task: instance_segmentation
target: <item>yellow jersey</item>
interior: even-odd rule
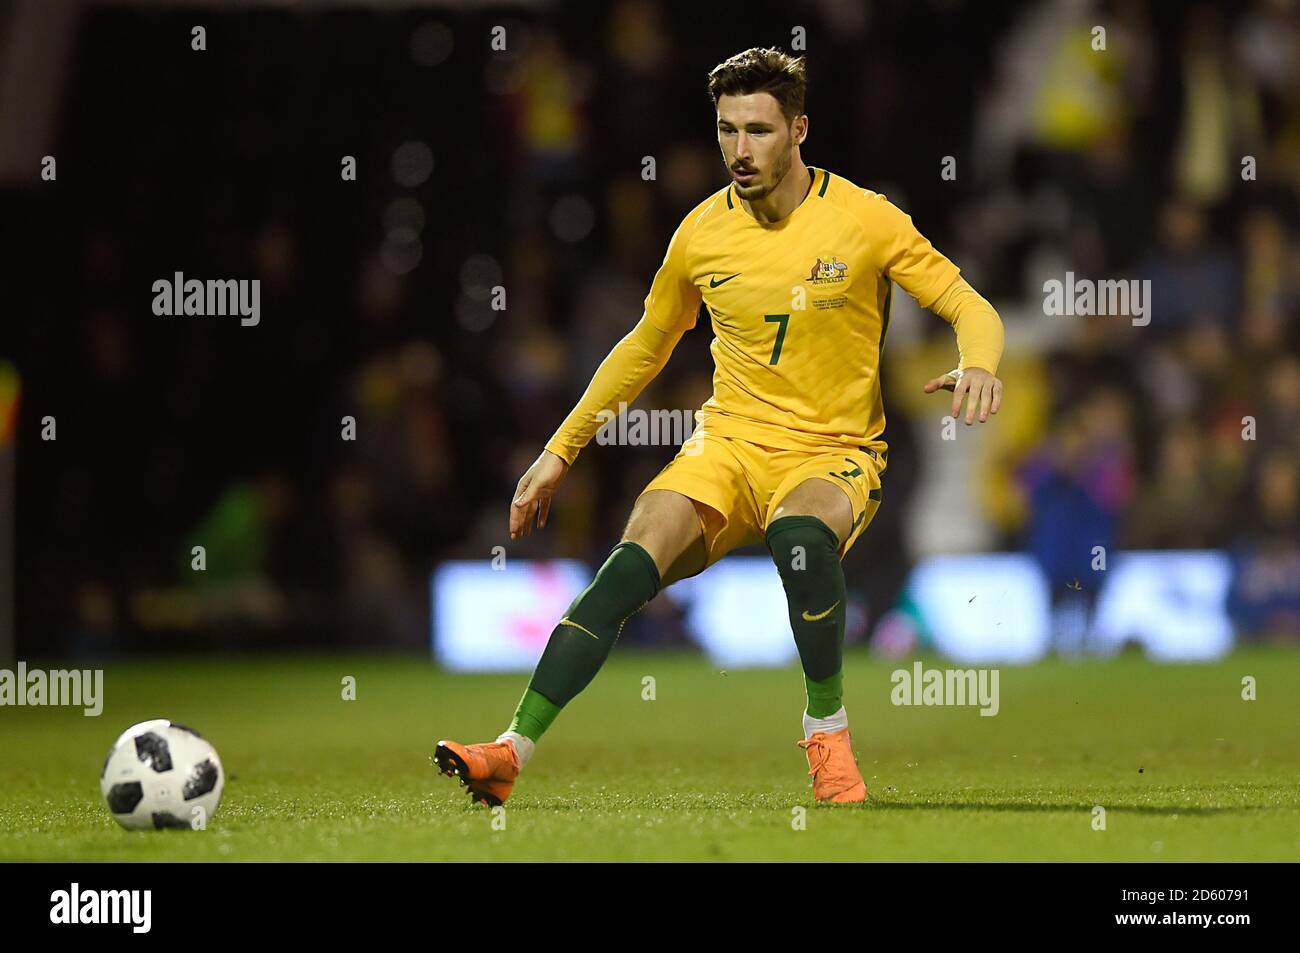
[[[811,186],[803,202],[778,223],[762,224],[745,210],[731,184],[691,210],[675,233],[645,301],[646,318],[663,331],[693,328],[702,300],[713,325],[714,393],[696,417],[703,431],[782,449],[809,449],[831,445],[869,447],[883,456],[886,450],[880,376],[881,355],[888,326],[892,284],[897,283],[927,308],[957,279],[960,270],[915,229],[910,217],[880,195],[827,171],[810,167]]]

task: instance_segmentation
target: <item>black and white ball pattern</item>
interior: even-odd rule
[[[224,773],[215,748],[192,729],[161,718],[136,724],[122,733],[108,753],[101,775],[101,791],[110,812],[121,825],[129,829],[174,828],[196,829],[204,827],[219,805],[224,784]]]

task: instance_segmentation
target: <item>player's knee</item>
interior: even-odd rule
[[[619,623],[637,610],[660,589],[660,576],[653,559],[641,545],[631,541],[623,541],[613,549],[589,586],[573,600],[565,614],[565,618],[586,625],[596,626]]]
[[[766,542],[780,576],[788,592],[798,591],[807,586],[812,586],[821,573],[828,571],[838,564],[838,541],[833,531],[818,517],[798,515],[779,518],[770,524],[766,534]]]
[[[692,501],[681,495],[666,491],[652,491],[641,496],[634,507],[623,533],[622,541],[635,543],[651,556],[661,576],[666,576],[674,563],[703,536]]]

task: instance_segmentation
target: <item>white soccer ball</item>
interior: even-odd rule
[[[175,828],[202,829],[217,810],[224,786],[224,774],[219,757],[212,745],[191,729],[164,719],[156,719],[134,725],[121,734],[108,753],[101,775],[101,792],[114,819],[127,829]]]

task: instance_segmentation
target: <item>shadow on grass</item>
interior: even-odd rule
[[[738,799],[720,803],[711,798],[683,799],[675,803],[619,802],[578,802],[544,798],[540,799],[520,799],[513,806],[516,810],[558,815],[581,814],[601,815],[630,811],[686,816],[703,812],[713,813],[776,812],[787,814],[792,806],[800,805],[819,810],[1006,812],[1015,813],[1089,813],[1096,805],[1088,803],[943,802],[886,801],[871,798],[864,804],[841,805],[817,804],[810,799],[776,803]],[[1155,816],[1211,816],[1241,814],[1271,809],[1260,805],[1229,806],[1145,805],[1126,805],[1104,804],[1106,812]],[[467,802],[463,806],[466,814],[486,810],[482,805],[471,808]]]
[[[892,801],[872,799],[867,803],[874,808],[884,810],[983,811],[1037,813],[1055,813],[1089,812],[1097,805],[1077,803],[971,802],[932,802]],[[1124,813],[1146,815],[1176,815],[1209,816],[1250,812],[1269,809],[1259,805],[1227,806],[1150,805],[1128,805],[1108,803],[1103,805],[1107,813]]]

